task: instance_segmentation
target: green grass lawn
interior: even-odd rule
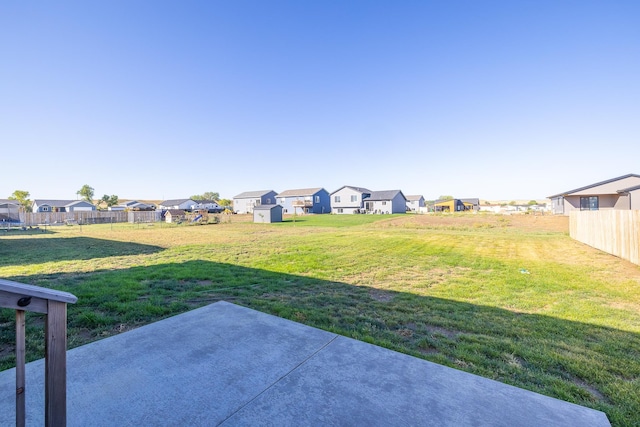
[[[614,426],[640,426],[640,268],[569,239],[563,218],[468,215],[413,216],[325,215],[289,217],[281,224],[255,224],[233,217],[219,224],[202,226],[134,225],[126,224],[61,227],[42,232],[10,232],[0,236],[0,278],[69,291],[78,296],[78,303],[69,307],[69,342],[72,347],[115,334],[215,301],[225,300],[596,409],[604,411]],[[13,366],[13,310],[1,310],[0,370]],[[28,358],[42,358],[42,316],[32,315],[28,319]]]

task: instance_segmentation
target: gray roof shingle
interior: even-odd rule
[[[233,197],[234,199],[253,198],[259,198],[266,194],[276,191],[272,190],[260,190],[258,191],[250,191],[241,193]]]
[[[279,197],[297,197],[310,196],[314,195],[320,191],[325,189],[321,188],[309,188],[305,189],[301,189],[287,190],[279,194],[275,197],[281,198]]]

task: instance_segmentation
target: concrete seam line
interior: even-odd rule
[[[266,388],[230,414],[223,420],[216,426],[221,426],[228,420],[241,410],[249,405],[281,381],[299,368],[316,355],[323,350],[341,336],[339,335],[334,335],[334,337],[306,358],[276,380],[271,384],[266,387]]]

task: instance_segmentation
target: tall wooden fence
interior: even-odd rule
[[[127,222],[153,222],[161,220],[161,211],[134,211],[130,212],[120,211],[80,211],[78,212],[60,212],[20,213],[20,221],[24,226],[52,225],[65,224],[71,221],[81,224],[97,224]]]
[[[581,242],[629,261],[640,266],[640,210],[601,210],[599,211],[570,211],[570,236]]]

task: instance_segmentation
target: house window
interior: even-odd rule
[[[285,198],[281,198],[280,201],[280,203],[284,204],[286,199]]]
[[[315,203],[320,203],[320,196],[315,196]]]
[[[335,197],[334,195],[334,202],[339,203],[340,201],[340,196],[336,195]]]
[[[266,199],[266,204],[271,204],[271,199],[269,198]]]
[[[586,197],[580,197],[580,210],[599,210],[599,200],[598,196],[590,196]]]
[[[337,213],[343,213],[343,208],[338,208],[337,211]]]
[[[350,200],[352,202],[357,202],[357,195],[351,195]]]
[[[386,201],[382,201],[382,205],[386,205],[387,202]]]
[[[49,207],[47,206],[43,206],[41,210],[43,212],[47,212],[49,211]]]

